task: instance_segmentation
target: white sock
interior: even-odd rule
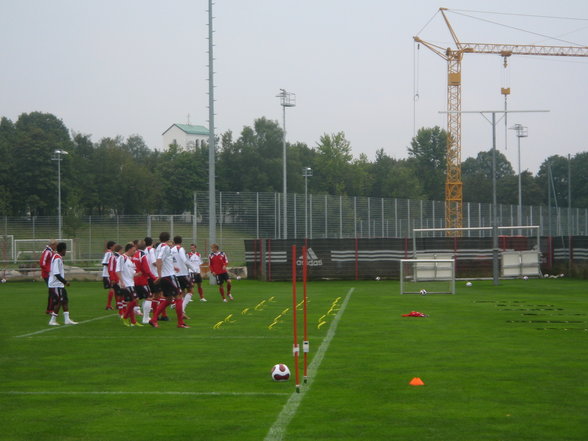
[[[64,319],[65,321],[69,321],[70,320],[69,313],[70,312],[66,312],[62,313],[64,314]]]
[[[192,295],[191,293],[187,293],[184,297],[183,302],[183,311],[185,312],[187,306],[190,301],[191,301]]]
[[[150,300],[145,300],[143,304],[143,323],[148,323],[149,319],[150,310],[151,310],[152,301]]]
[[[139,306],[135,306],[134,309],[135,314],[138,315],[141,311],[140,307]]]

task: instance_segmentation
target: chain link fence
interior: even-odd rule
[[[216,241],[227,254],[232,265],[245,265],[244,240],[262,238],[283,239],[392,238],[412,238],[414,228],[444,228],[444,202],[389,198],[355,197],[309,194],[287,194],[287,233],[283,234],[283,193],[217,192],[216,199],[217,234]],[[73,249],[67,258],[79,265],[98,267],[106,241],[113,240],[122,243],[147,236],[157,237],[161,231],[168,231],[173,235],[182,235],[185,247],[194,242],[205,256],[210,246],[208,230],[208,192],[195,192],[192,212],[170,215],[158,215],[63,216],[63,239],[72,239]],[[43,248],[40,244],[58,235],[58,216],[42,217],[5,217],[0,217],[0,260],[4,267],[14,265],[34,267]],[[523,206],[522,225],[539,225],[541,236],[588,236],[588,209],[535,206]],[[492,225],[492,205],[484,203],[463,203],[463,227],[487,227]],[[497,210],[498,225],[504,226],[517,225],[517,205],[498,205]],[[465,231],[464,237],[488,237],[492,231]],[[430,236],[443,236],[440,232],[430,232]]]

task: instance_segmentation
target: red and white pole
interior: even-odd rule
[[[296,251],[296,245],[292,245],[292,290],[293,312],[293,348],[294,364],[296,384],[296,390],[299,394],[300,390],[299,359],[299,349],[297,331],[297,305],[296,284],[297,280]]]
[[[304,371],[303,376],[303,380],[306,385],[308,378],[308,364],[309,342],[308,336],[307,317],[307,282],[308,260],[308,256],[307,247],[303,246],[302,250],[303,260],[302,276],[303,284],[303,325],[304,329],[303,352]]]

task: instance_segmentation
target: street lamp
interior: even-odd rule
[[[67,155],[68,152],[61,150],[55,150],[54,153],[55,156],[51,159],[57,161],[58,167],[58,239],[62,239],[62,226],[61,203],[61,167],[62,155]]]
[[[521,166],[520,143],[520,139],[528,136],[528,132],[527,127],[520,124],[516,124],[509,129],[515,130],[518,141],[518,198],[517,221],[519,226],[523,225],[522,224],[522,198],[521,175]],[[518,233],[522,235],[522,232]]]
[[[280,93],[275,96],[280,98],[280,103],[283,108],[283,239],[287,239],[287,175],[286,152],[286,107],[292,107],[296,106],[296,94],[288,92],[284,89],[280,89]]]
[[[309,167],[304,167],[302,171],[305,179],[305,238],[308,238],[308,204],[307,200],[308,194],[308,177],[312,177],[313,173],[312,174],[312,169]]]

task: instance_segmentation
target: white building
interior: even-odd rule
[[[166,150],[171,144],[175,143],[179,146],[186,149],[208,145],[209,129],[203,126],[186,124],[174,124],[162,133],[163,141],[163,146]]]

